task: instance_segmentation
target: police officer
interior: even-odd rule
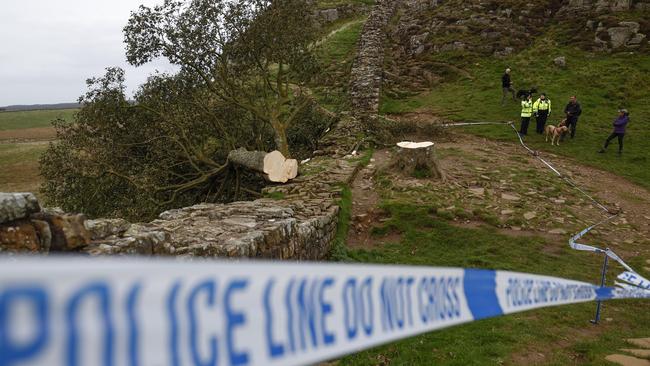
[[[521,125],[519,133],[521,135],[527,135],[528,126],[533,112],[533,106],[532,95],[528,94],[525,100],[522,100],[521,104],[522,108],[521,113]]]
[[[541,93],[540,97],[537,99],[533,105],[533,112],[536,118],[536,132],[539,134],[543,134],[546,121],[551,112],[551,101],[547,98],[545,93]]]

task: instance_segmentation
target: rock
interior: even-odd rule
[[[41,248],[41,252],[49,253],[51,245],[52,239],[52,235],[51,230],[49,225],[46,221],[36,220],[31,220],[31,224],[32,223],[38,235],[39,240]]]
[[[501,198],[507,200],[512,201],[516,201],[520,200],[520,197],[516,195],[513,194],[503,193],[501,194]]]
[[[627,42],[627,45],[638,45],[640,44],[645,40],[646,36],[645,34],[637,33]]]
[[[512,47],[506,47],[501,51],[496,51],[494,52],[494,56],[499,57],[504,57],[509,55],[513,53],[516,50]]]
[[[634,33],[638,33],[640,29],[640,25],[638,22],[626,21],[621,21],[623,22],[619,22],[619,26],[628,28]]]
[[[619,26],[610,28],[607,31],[610,37],[611,46],[615,49],[624,46],[632,48],[637,47],[645,40],[646,36],[645,34],[638,33],[640,29],[640,25],[638,22],[624,21],[619,23]]]
[[[0,224],[7,223],[15,220],[27,218],[30,214],[39,212],[41,209],[37,199],[32,193],[8,193],[0,192]]]
[[[517,226],[513,226],[510,228],[514,231],[521,231],[522,229],[521,227]]]
[[[410,44],[410,53],[413,55],[418,55],[424,52],[425,48],[424,44],[427,39],[429,35],[429,32],[425,32],[425,33],[417,35],[411,37],[409,42]]]
[[[327,22],[333,22],[339,19],[339,14],[337,8],[332,8],[334,9],[329,9],[321,10],[320,13],[320,17]]]
[[[43,221],[47,222],[50,228],[52,241],[51,239],[50,251],[74,251],[89,244],[91,240],[91,234],[84,225],[86,219],[84,215],[80,214],[72,214],[56,215],[44,213],[32,214],[32,219]]]
[[[106,238],[112,236],[120,236],[126,232],[132,224],[123,219],[98,219],[96,220],[86,220],[84,223],[85,228],[91,233],[92,240],[97,240]]]
[[[532,212],[527,212],[523,215],[526,220],[531,220],[536,217],[536,213],[531,211]]]
[[[630,9],[632,5],[632,0],[613,0],[610,6],[611,10],[616,11],[626,11]]]
[[[29,220],[21,219],[19,220],[15,220],[9,225],[0,225],[0,252],[5,251],[14,253],[27,252],[36,253],[42,251],[41,243],[36,229]]]
[[[560,228],[556,228],[556,229],[549,230],[548,233],[553,234],[565,234],[568,232],[565,230]]]
[[[566,58],[563,56],[562,56],[555,58],[553,61],[555,65],[561,68],[566,68]]]
[[[646,366],[650,365],[650,361],[627,355],[619,354],[611,354],[606,356],[605,355],[605,360],[612,364],[620,365],[625,366]]]
[[[166,246],[163,244],[170,238],[164,231],[150,231],[136,234],[132,236],[94,243],[93,246],[86,250],[89,254],[96,255],[113,255],[117,254],[140,255],[165,254],[171,254],[169,250],[165,250]]]
[[[512,215],[514,212],[514,210],[506,209],[501,211],[501,215],[507,216],[508,215]]]
[[[485,189],[480,187],[476,187],[478,188],[469,188],[470,194],[477,196],[484,196],[485,193]]]
[[[624,46],[633,35],[634,33],[632,28],[623,26],[619,27],[613,27],[608,29],[607,31],[610,37],[610,43],[612,48],[616,49]]]
[[[626,339],[627,342],[634,345],[638,347],[649,349],[650,349],[650,338],[629,338],[631,339]]]

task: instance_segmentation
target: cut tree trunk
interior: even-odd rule
[[[269,153],[261,151],[251,151],[242,148],[231,151],[228,156],[228,161],[233,164],[255,171],[262,174],[267,181],[284,183],[296,177],[298,170],[298,162],[294,159],[286,159],[282,153],[276,150]]]
[[[397,142],[398,150],[393,166],[407,176],[426,177],[431,177],[443,180],[447,179],[444,173],[441,169],[435,151],[433,142]]]

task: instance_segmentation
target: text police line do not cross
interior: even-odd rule
[[[597,287],[586,283],[548,277],[497,271],[444,268],[315,264],[296,264],[197,262],[188,263],[164,260],[21,259],[15,262],[0,262],[0,366],[23,365],[301,365],[332,358],[400,338],[478,319],[545,306],[619,297],[643,297],[645,293]]]

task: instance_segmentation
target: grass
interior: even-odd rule
[[[319,60],[325,65],[329,65],[334,62],[338,63],[351,61],[354,56],[354,51],[360,34],[366,18],[355,18],[342,20],[335,23],[327,28],[327,38],[323,43],[319,52]]]
[[[51,127],[51,121],[58,118],[61,118],[69,121],[72,120],[73,116],[77,109],[65,109],[63,110],[39,110],[27,111],[5,112],[0,112],[0,131],[5,130],[24,129],[42,127]]]
[[[43,142],[35,142],[33,143],[9,144],[0,144],[0,191],[10,192],[21,191],[29,191],[37,194],[41,180],[39,173],[39,157],[44,152],[48,145]]]
[[[540,92],[546,92],[553,103],[553,111],[548,123],[555,125],[562,116],[562,111],[570,95],[576,94],[583,108],[583,113],[578,123],[576,139],[553,148],[534,132],[534,121],[531,121],[532,132],[526,140],[533,148],[549,151],[574,158],[580,162],[619,174],[645,187],[650,188],[650,133],[645,121],[650,112],[650,88],[650,59],[645,55],[628,53],[610,54],[591,54],[586,52],[554,45],[549,38],[541,38],[528,49],[507,59],[501,60],[491,58],[473,59],[471,55],[453,54],[445,56],[430,56],[437,61],[456,62],[472,75],[473,79],[459,78],[440,84],[428,92],[403,99],[383,98],[381,109],[383,113],[402,113],[420,109],[429,109],[460,121],[516,121],[519,126],[520,104],[510,101],[504,106],[500,105],[501,93],[500,76],[506,67],[512,67],[515,89],[537,86]],[[607,154],[595,153],[612,130],[611,122],[615,118],[619,107],[626,107],[631,111],[631,121],[625,139],[625,149],[622,157],[616,157],[616,143],[611,146]],[[480,126],[463,128],[468,132],[500,140],[515,141],[513,130],[502,126]],[[567,69],[562,69],[553,65],[553,59],[561,54],[567,57]]]
[[[342,188],[340,201],[338,201],[339,209],[337,229],[330,253],[330,259],[336,261],[350,260],[347,254],[346,243],[346,239],[350,226],[352,207],[352,193],[350,187],[345,184]]]
[[[39,158],[48,146],[46,141],[39,141],[53,138],[53,133],[49,132],[52,120],[59,118],[71,121],[78,109],[67,109],[63,110],[43,110],[8,112],[0,112],[0,137],[10,139],[26,139],[34,141],[22,143],[0,142],[0,191],[30,191],[38,194],[41,179],[39,171]]]
[[[357,43],[365,20],[362,16],[361,18],[343,19],[333,24],[327,28],[325,37],[319,47],[318,52],[318,57],[323,68],[321,75],[316,84],[311,86],[315,96],[319,102],[323,107],[332,111],[339,111],[343,109],[347,106],[347,97],[346,90],[348,77],[355,54]]]
[[[624,338],[649,336],[650,313],[647,309],[647,302],[628,300],[604,303],[603,318],[613,318],[611,322],[605,321],[596,328],[588,322],[594,315],[595,303],[582,304],[535,310],[519,314],[484,320],[406,339],[349,356],[341,360],[340,365],[489,365],[530,363],[543,353],[543,364],[556,365],[576,364],[605,365],[604,356],[619,348],[625,347]],[[597,256],[571,250],[565,242],[551,243],[540,237],[512,237],[501,235],[494,228],[484,227],[475,229],[457,228],[434,214],[436,208],[420,205],[405,204],[397,201],[387,201],[382,206],[391,219],[372,231],[376,236],[400,230],[400,242],[386,244],[373,250],[347,250],[345,256],[355,262],[500,269],[542,274],[575,279],[595,283],[599,280],[600,260]],[[621,268],[613,267],[610,273],[610,285],[613,273]],[[551,246],[557,247],[553,252],[544,249]]]

